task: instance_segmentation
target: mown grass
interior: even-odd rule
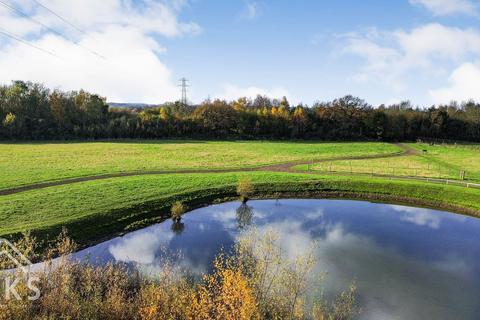
[[[480,214],[480,190],[453,186],[430,184],[414,181],[399,181],[380,178],[329,176],[265,172],[201,174],[177,174],[127,177],[85,182],[24,192],[0,198],[0,236],[15,234],[27,230],[33,230],[35,234],[41,238],[51,237],[59,233],[62,227],[66,226],[74,239],[83,246],[125,232],[157,222],[169,217],[171,205],[176,201],[180,200],[191,208],[209,203],[216,200],[224,200],[236,196],[236,184],[243,179],[249,179],[254,186],[254,196],[261,197],[289,196],[310,197],[332,196],[387,200],[421,204],[460,211],[476,215]]]
[[[314,165],[300,165],[295,168],[299,170],[310,170],[324,172],[338,172],[401,176],[411,176],[432,178],[455,179],[461,179],[461,171],[465,171],[464,179],[470,181],[476,182],[480,181],[480,149],[476,149],[471,146],[438,145],[432,146],[425,144],[409,144],[409,146],[417,150],[418,155],[389,158],[354,160],[334,161],[312,164]]]
[[[201,170],[251,167],[299,160],[309,160],[336,157],[395,153],[401,150],[397,146],[386,143],[332,143],[310,142],[273,142],[251,141],[199,141],[187,140],[183,141],[129,141],[107,142],[78,142],[62,143],[56,142],[34,143],[0,143],[0,190],[29,184],[83,176],[134,171],[165,170],[196,169]]]

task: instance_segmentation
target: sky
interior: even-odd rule
[[[210,0],[0,0],[0,84],[8,84],[13,80],[40,82],[51,88],[66,90],[84,89],[105,96],[109,102],[158,103],[179,99],[181,92],[178,86],[181,76],[189,79],[188,99],[195,104],[207,98],[235,99],[242,96],[253,97],[259,94],[275,97],[286,96],[291,102],[311,104],[317,101],[326,101],[349,94],[361,97],[373,105],[397,103],[406,100],[421,106],[473,99],[480,102],[480,0]]]

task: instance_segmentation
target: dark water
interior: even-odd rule
[[[309,247],[314,240],[319,241],[315,251],[319,261],[315,271],[328,273],[324,285],[327,294],[334,294],[346,289],[352,280],[356,280],[362,312],[360,319],[480,319],[480,219],[434,210],[357,201],[337,200],[266,200],[249,202],[247,207],[240,207],[240,202],[231,202],[195,210],[183,217],[183,225],[174,225],[169,221],[143,229],[98,245],[78,253],[78,257],[88,256],[103,261],[112,260],[138,264],[147,271],[160,263],[163,247],[173,251],[181,250],[183,257],[181,263],[194,272],[200,273],[209,270],[212,258],[223,248],[228,249],[234,242],[241,228],[254,224],[258,230],[273,229],[279,234],[281,243],[286,253],[293,256]]]

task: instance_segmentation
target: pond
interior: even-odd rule
[[[249,201],[246,207],[239,202],[224,203],[194,210],[183,216],[182,223],[173,225],[170,220],[111,240],[79,252],[75,255],[83,259],[87,257],[98,262],[117,261],[137,264],[147,270],[161,263],[163,248],[174,251],[180,250],[182,254],[182,263],[195,273],[201,273],[209,270],[214,256],[223,248],[228,250],[234,243],[240,231],[253,224],[257,230],[272,229],[278,233],[283,249],[292,255],[309,246],[316,239],[315,255],[318,260],[315,271],[327,273],[324,284],[326,294],[335,294],[346,289],[354,279],[358,287],[358,298],[362,311],[359,319],[478,319],[480,311],[480,219],[435,210],[360,201],[299,199],[295,200],[267,200]]]

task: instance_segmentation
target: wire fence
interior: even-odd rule
[[[455,170],[443,168],[439,166],[428,165],[424,167],[410,167],[390,166],[378,167],[365,165],[359,166],[351,163],[332,163],[312,164],[307,166],[307,171],[314,172],[332,174],[353,175],[357,175],[398,179],[423,181],[433,183],[462,186],[468,188],[480,188],[480,179],[474,175],[469,175],[464,169],[457,172]]]
[[[440,146],[453,147],[457,148],[458,147],[467,148],[475,150],[480,150],[480,143],[478,142],[461,141],[445,139],[436,139],[422,138],[417,140],[418,143],[422,143],[429,144],[433,146]]]

